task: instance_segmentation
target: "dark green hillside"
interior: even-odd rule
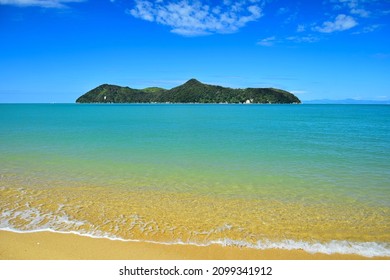
[[[182,85],[168,90],[156,87],[149,87],[142,90],[104,84],[88,92],[77,99],[76,103],[287,103],[300,103],[300,101],[295,95],[283,90],[271,88],[257,88],[235,89],[220,86],[204,84],[195,79],[191,79]]]
[[[156,93],[165,91],[167,90],[162,88],[156,87],[150,87],[142,89],[142,91],[152,93]]]
[[[113,85],[103,84],[81,96],[75,101],[78,103],[145,103],[154,97],[155,93],[150,91],[146,91]]]

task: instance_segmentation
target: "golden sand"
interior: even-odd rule
[[[334,254],[330,255],[322,254],[311,254],[301,250],[279,250],[275,249],[265,250],[259,250],[246,248],[232,247],[225,247],[217,245],[206,246],[204,247],[188,245],[166,245],[153,243],[139,242],[129,242],[112,240],[101,238],[93,238],[71,234],[67,234],[48,232],[22,233],[17,233],[5,231],[0,231],[0,259],[5,260],[112,260],[215,260],[265,260],[305,260],[318,259],[322,260],[329,259],[347,259],[351,260],[360,259],[369,259],[356,255],[348,255]],[[371,258],[374,259],[390,259],[390,258]]]

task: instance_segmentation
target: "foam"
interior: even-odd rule
[[[327,242],[310,242],[290,240],[284,240],[276,242],[268,240],[258,241],[254,244],[246,242],[227,239],[223,239],[216,242],[224,246],[239,246],[263,250],[268,249],[300,250],[303,250],[309,253],[316,254],[314,253],[331,254],[355,254],[367,257],[390,257],[390,243],[368,242],[357,242],[342,240],[334,240]]]
[[[69,218],[66,214],[62,213],[55,214],[53,213],[48,213],[42,214],[37,208],[29,207],[29,205],[25,205],[30,209],[25,209],[21,211],[10,211],[8,210],[3,212],[0,217],[0,229],[7,228],[13,228],[9,222],[17,217],[27,222],[22,226],[24,230],[36,230],[61,227],[68,229],[81,226],[85,224],[85,222]],[[46,223],[42,224],[45,220],[48,219]]]
[[[28,230],[20,230],[9,227],[0,227],[0,230],[21,233],[50,232],[64,234],[74,234],[80,236],[98,239],[107,239],[115,241],[130,242],[142,242],[167,245],[190,245],[203,247],[212,245],[231,246],[235,246],[261,250],[273,249],[292,250],[303,250],[312,254],[319,253],[331,255],[332,254],[354,254],[369,258],[376,257],[390,257],[390,244],[381,242],[354,242],[342,240],[334,240],[327,242],[310,242],[290,240],[274,241],[268,240],[258,241],[255,243],[251,243],[243,241],[228,239],[221,239],[202,243],[186,242],[179,240],[168,242],[161,242],[149,240],[129,239],[124,239],[111,234],[100,232],[100,231],[92,233],[73,231],[59,231],[48,228],[44,229]]]

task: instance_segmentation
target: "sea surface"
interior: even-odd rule
[[[365,256],[390,256],[390,105],[218,105],[62,104],[0,104],[0,229],[16,231],[43,231],[70,232],[96,237],[176,244],[240,246],[262,249],[270,248],[301,249],[310,252],[353,254]]]

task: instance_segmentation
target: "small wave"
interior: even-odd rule
[[[207,246],[215,244],[226,246],[232,246],[243,247],[262,250],[271,249],[296,250],[303,250],[309,253],[336,254],[354,254],[366,257],[390,257],[390,243],[386,242],[362,242],[342,240],[333,240],[325,242],[314,241],[310,242],[298,240],[285,240],[277,241],[265,239],[251,242],[226,238],[222,239],[217,239],[212,237],[214,233],[220,234],[231,230],[233,226],[229,224],[224,224],[214,229],[196,232],[191,233],[197,237],[201,236],[200,240],[206,241],[194,241],[191,237],[185,240],[177,239],[173,236],[166,238],[173,241],[159,241],[147,240],[146,236],[150,228],[154,221],[143,221],[141,217],[135,214],[131,216],[130,231],[135,225],[139,225],[139,231],[146,234],[141,236],[142,239],[127,239],[122,236],[116,231],[104,230],[100,227],[96,226],[85,220],[79,220],[66,214],[63,210],[64,206],[59,203],[57,211],[43,213],[37,208],[26,204],[26,209],[14,210],[4,210],[0,215],[0,230],[12,231],[20,233],[27,232],[42,232],[46,231],[60,233],[70,233],[93,238],[106,238],[111,240],[115,240],[137,242],[145,242],[171,245],[175,244],[184,245]],[[20,224],[12,222],[15,219],[23,222]]]
[[[13,228],[9,221],[13,219],[20,219],[24,221],[24,225],[22,227],[27,230],[30,229],[38,230],[41,229],[45,229],[60,225],[67,229],[74,227],[80,227],[86,222],[73,219],[70,219],[65,213],[60,213],[56,215],[52,213],[47,213],[43,214],[36,208],[29,207],[28,204],[29,209],[25,209],[21,211],[4,211],[0,216],[0,229],[7,228]]]
[[[264,250],[267,249],[301,250],[314,254],[316,253],[329,254],[354,254],[366,257],[390,257],[390,244],[381,242],[357,242],[342,240],[334,240],[327,242],[310,242],[290,240],[274,241],[267,240],[259,241],[255,244],[247,242],[228,239],[225,239],[214,242],[226,246],[238,246]]]
[[[318,253],[331,255],[332,254],[352,254],[370,258],[375,257],[390,257],[390,244],[382,242],[356,242],[341,240],[334,240],[327,242],[310,242],[290,240],[275,241],[267,240],[259,241],[255,243],[251,243],[243,241],[228,239],[222,239],[200,243],[190,242],[179,240],[167,242],[154,241],[150,240],[126,239],[110,234],[101,232],[85,233],[74,231],[62,231],[54,230],[49,228],[45,229],[27,230],[19,230],[9,227],[2,227],[0,230],[21,233],[50,232],[64,234],[73,234],[90,238],[105,239],[126,242],[142,242],[167,245],[190,245],[203,247],[212,245],[233,246],[248,248],[262,250],[272,249],[293,250],[303,250],[312,254]]]

